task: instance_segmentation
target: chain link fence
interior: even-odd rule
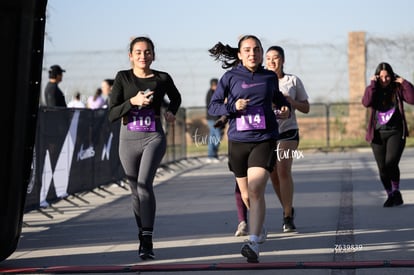
[[[367,109],[359,102],[351,103],[312,103],[310,107],[310,112],[306,114],[296,111],[297,118],[300,130],[300,149],[309,149],[326,150],[364,147],[368,146],[365,137],[368,114]],[[194,107],[186,109],[187,115],[186,123],[187,127],[186,134],[186,138],[188,154],[207,155],[208,128],[206,118],[206,107]],[[410,135],[414,137],[414,108],[406,104],[406,114]],[[220,150],[221,154],[226,154],[227,146],[227,138],[224,134]]]

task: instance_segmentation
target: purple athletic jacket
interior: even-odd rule
[[[290,105],[279,90],[278,80],[277,75],[273,72],[265,69],[261,66],[254,72],[250,71],[241,64],[225,73],[219,81],[217,88],[208,106],[208,114],[217,116],[226,115],[229,117],[228,139],[232,141],[245,142],[253,142],[262,141],[278,137],[278,124],[272,106],[273,102],[278,110],[281,106],[288,106],[290,109]],[[241,130],[237,125],[240,121],[242,114],[246,120],[252,119],[260,122],[257,129]],[[248,107],[255,109],[249,112],[253,116],[249,116],[244,112],[236,111],[235,103],[239,98],[249,99]],[[260,109],[262,113],[259,115],[257,109]],[[227,96],[227,103],[224,102]]]

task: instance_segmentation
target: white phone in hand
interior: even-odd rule
[[[150,89],[148,89],[144,91],[144,95],[145,95],[150,92]],[[147,98],[150,100],[154,99],[153,98],[153,94]]]

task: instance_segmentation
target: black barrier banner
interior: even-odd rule
[[[120,122],[109,123],[107,109],[74,109],[39,107],[36,137],[32,165],[31,179],[27,191],[25,212],[42,207],[46,207],[50,204],[55,202],[72,194],[88,191],[100,186],[121,181],[125,176],[119,158],[118,152],[119,132]]]

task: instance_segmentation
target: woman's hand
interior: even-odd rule
[[[238,99],[235,104],[235,105],[237,111],[241,111],[246,109],[249,101],[251,100],[248,99]]]
[[[175,115],[171,112],[169,111],[167,111],[164,115],[165,118],[167,122],[174,122],[176,119]]]
[[[150,91],[146,92],[142,91],[139,91],[134,97],[130,98],[130,101],[132,105],[140,106],[144,107],[149,105],[152,101],[152,96],[154,93],[154,91]]]
[[[285,119],[289,117],[290,115],[290,111],[288,107],[286,106],[282,106],[280,109],[280,111],[277,116],[278,119]]]
[[[397,76],[395,80],[395,82],[402,84],[402,83],[404,80],[402,77],[398,76]]]

